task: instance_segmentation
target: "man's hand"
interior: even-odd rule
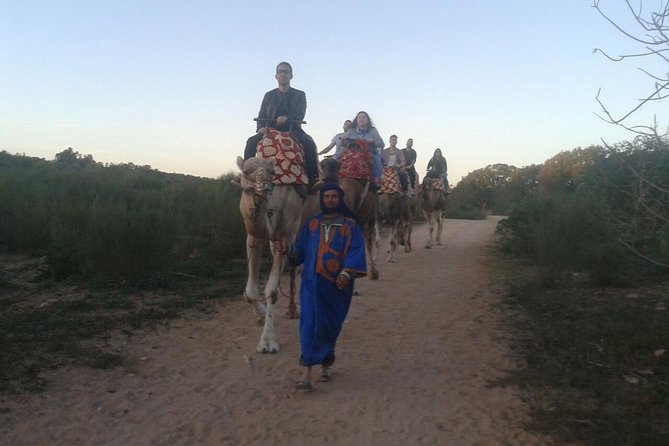
[[[284,240],[276,240],[275,239],[274,244],[275,251],[279,252],[280,254],[285,255],[288,251],[288,243]]]
[[[279,125],[283,125],[287,122],[288,118],[289,117],[283,116],[279,116],[277,119],[277,124]]]
[[[346,274],[339,274],[336,280],[336,284],[339,289],[345,289],[348,284],[350,280],[349,276]]]
[[[263,127],[257,130],[258,135],[259,134],[263,134],[265,131],[266,130],[265,127]]]

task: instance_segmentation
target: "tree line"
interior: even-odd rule
[[[626,282],[638,274],[669,273],[669,139],[655,135],[640,135],[629,141],[610,146],[593,146],[561,152],[542,164],[518,168],[504,164],[495,164],[472,172],[459,183],[452,193],[449,214],[455,215],[495,213],[508,216],[497,228],[503,250],[525,256],[544,269],[548,277],[558,278],[566,272],[588,272],[598,283],[607,284]]]
[[[91,155],[82,155],[70,148],[55,155],[54,161],[0,152],[0,251],[45,258],[52,279],[74,278],[97,281],[144,281],[158,279],[174,273],[210,276],[220,274],[236,260],[244,257],[245,241],[243,225],[238,210],[239,190],[231,186],[232,174],[217,180],[160,172],[149,167],[131,164],[106,165],[96,162]]]
[[[45,258],[50,278],[58,280],[71,277],[87,280],[112,281],[145,281],[176,273],[208,277],[217,276],[234,265],[244,266],[245,233],[238,206],[241,191],[230,182],[236,177],[232,173],[215,180],[186,175],[170,174],[134,164],[104,165],[70,148],[56,155],[54,161],[0,152],[0,250]],[[447,216],[459,218],[483,218],[490,213],[508,216],[498,226],[500,245],[505,251],[523,255],[545,269],[549,276],[557,277],[568,271],[585,271],[601,283],[615,283],[641,272],[667,272],[669,268],[669,143],[667,138],[643,135],[612,146],[591,146],[561,152],[542,164],[520,167],[499,163],[475,170],[462,179],[451,192]]]

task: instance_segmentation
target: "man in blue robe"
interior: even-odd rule
[[[290,263],[294,265],[304,264],[300,290],[300,334],[301,350],[300,363],[303,367],[303,378],[296,383],[296,389],[312,389],[312,366],[321,364],[320,382],[330,381],[329,367],[335,362],[335,345],[350,306],[355,278],[366,275],[365,241],[362,233],[352,214],[344,204],[344,191],[334,183],[328,183],[320,189],[320,204],[322,212],[310,218],[303,227],[295,243],[289,245],[284,241],[277,241],[274,247],[288,256]]]

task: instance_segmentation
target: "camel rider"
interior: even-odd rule
[[[379,192],[381,180],[383,173],[383,163],[380,152],[384,147],[384,143],[367,112],[361,110],[352,121],[351,127],[344,136],[344,141],[350,141],[363,139],[369,143],[371,154],[371,164],[372,175],[370,189],[373,192]]]
[[[447,163],[446,159],[442,155],[441,149],[437,148],[434,153],[433,157],[429,161],[427,167],[427,171],[426,178],[441,178],[443,183],[445,192],[448,193],[450,188],[449,186],[447,174]],[[424,185],[427,184],[424,180]]]
[[[343,132],[338,134],[333,137],[329,145],[319,152],[318,153],[319,155],[323,155],[327,153],[334,147],[336,147],[334,158],[339,161],[339,157],[344,149],[343,144],[343,140],[347,131],[351,128],[352,124],[352,120],[345,120],[343,126]]]
[[[257,134],[251,137],[247,141],[244,153],[244,160],[251,158],[256,155],[257,146],[263,136],[266,125],[280,131],[291,131],[292,135],[300,142],[304,149],[304,158],[309,184],[310,191],[318,190],[323,184],[319,179],[317,149],[314,140],[307,134],[302,129],[300,124],[288,124],[288,120],[302,122],[306,113],[306,96],[304,92],[291,87],[290,82],[293,76],[291,64],[283,61],[277,65],[275,77],[279,87],[268,92],[264,96],[258,116]],[[275,120],[275,123],[260,120]]]
[[[403,151],[397,147],[398,136],[392,135],[389,140],[390,146],[383,150],[382,158],[384,166],[396,168],[404,196],[405,197],[411,196],[408,188],[408,180],[406,170],[405,172],[406,163]]]
[[[409,138],[406,143],[406,147],[402,151],[404,155],[406,163],[406,171],[408,175],[412,192],[415,191],[416,185],[416,181],[417,173],[415,168],[415,164],[417,159],[417,153],[415,149],[413,149],[413,139]]]

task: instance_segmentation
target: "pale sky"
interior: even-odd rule
[[[48,159],[68,147],[106,163],[133,163],[167,171],[214,178],[236,169],[235,161],[253,130],[263,93],[276,87],[275,65],[285,59],[294,69],[293,87],[306,91],[308,104],[305,129],[322,149],[360,109],[368,112],[386,143],[391,134],[398,134],[400,148],[409,137],[414,138],[420,175],[436,147],[440,147],[448,159],[451,184],[486,164],[504,163],[521,167],[546,161],[559,152],[606,141],[612,143],[632,139],[632,135],[600,120],[594,113],[600,110],[595,98],[599,87],[613,114],[622,115],[651,90],[652,83],[637,67],[658,68],[655,72],[666,73],[666,65],[639,60],[616,64],[593,52],[598,46],[616,55],[638,48],[596,13],[591,0],[425,1],[187,1],[67,1],[0,0],[0,150]],[[632,123],[649,124],[655,115],[663,129],[669,125],[669,107],[646,107]],[[601,0],[602,7],[623,23],[629,22],[622,0]],[[645,1],[649,10],[658,0]]]

